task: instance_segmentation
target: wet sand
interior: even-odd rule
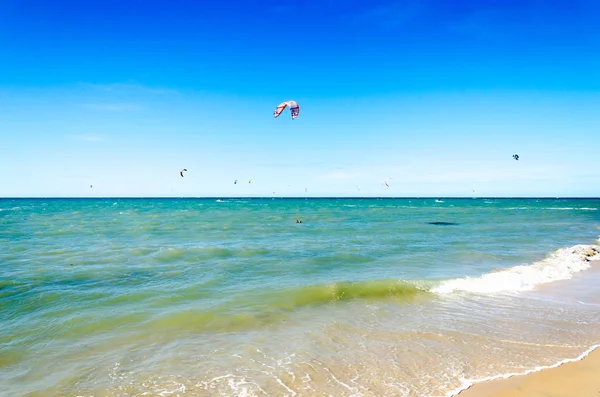
[[[592,397],[600,397],[600,347],[581,360],[572,362],[568,362],[558,367],[543,370],[525,375],[515,376],[505,379],[501,379],[478,383],[457,395],[461,397]],[[595,260],[591,262],[592,267],[589,271],[600,271],[600,261]]]
[[[600,349],[596,349],[591,354],[579,361],[566,363],[558,367],[539,371],[526,375],[480,383],[475,385],[459,394],[460,397],[593,397],[600,397]]]

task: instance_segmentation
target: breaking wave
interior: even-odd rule
[[[430,291],[442,294],[459,291],[479,293],[515,292],[532,290],[538,285],[560,280],[570,279],[576,273],[588,269],[592,260],[600,259],[600,247],[596,245],[577,245],[572,247],[559,249],[544,259],[529,265],[522,265],[500,270],[477,277],[467,277],[444,281]]]

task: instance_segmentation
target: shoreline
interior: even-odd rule
[[[541,396],[564,397],[600,397],[600,379],[597,375],[600,371],[600,343],[589,348],[576,358],[565,359],[553,365],[535,368],[524,372],[500,375],[488,378],[471,381],[463,387],[449,395],[452,397],[534,397]],[[600,260],[594,258],[590,263],[590,270],[600,270]]]
[[[597,397],[600,393],[600,378],[598,374],[600,370],[600,345],[594,345],[576,358],[564,360],[554,365],[535,369],[519,374],[512,374],[502,375],[494,378],[475,381],[471,386],[465,388],[461,391],[452,395],[458,397],[534,397],[541,396],[564,397]]]

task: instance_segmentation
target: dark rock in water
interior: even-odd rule
[[[447,226],[458,225],[458,223],[450,222],[443,222],[437,221],[435,222],[428,222],[428,224],[435,225]]]

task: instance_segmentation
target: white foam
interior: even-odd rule
[[[490,273],[477,277],[467,277],[445,281],[430,291],[442,294],[460,291],[478,293],[517,292],[531,290],[538,285],[560,280],[570,279],[575,273],[588,269],[590,265],[590,260],[600,259],[600,247],[595,245],[579,245],[572,247],[559,249],[546,258],[530,265],[522,265]]]
[[[507,207],[506,210],[552,210],[565,211],[569,210],[584,211],[594,211],[598,210],[598,208],[586,207],[545,207],[541,208],[535,207]]]
[[[500,379],[505,379],[517,376],[521,376],[548,369],[556,368],[567,363],[579,361],[585,358],[595,350],[600,347],[600,345],[594,345],[577,357],[568,359],[564,359],[552,365],[546,366],[540,366],[518,373],[509,373],[477,379],[461,379],[461,386],[454,390],[453,390],[446,394],[447,397],[453,397],[459,395],[463,391],[470,388],[472,386],[477,383],[485,382]]]
[[[597,208],[593,208],[583,207],[579,208],[567,207],[547,207],[549,208],[544,208],[542,209],[551,210],[589,210],[587,211],[592,210],[592,211],[597,210]]]

